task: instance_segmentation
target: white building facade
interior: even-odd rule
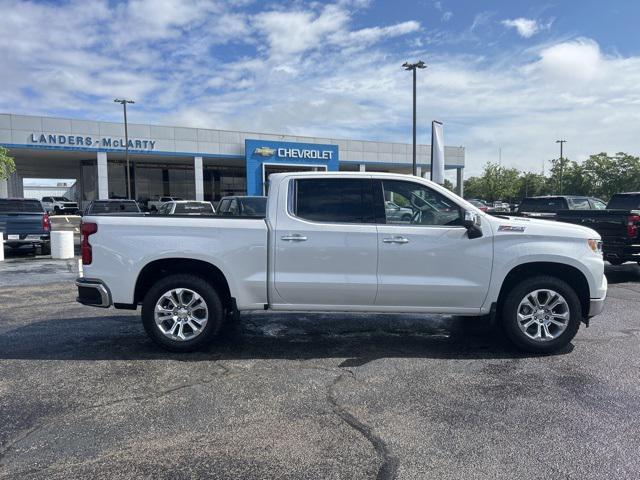
[[[262,195],[266,189],[268,175],[280,171],[307,170],[384,171],[410,174],[412,169],[412,144],[360,140],[296,136],[281,134],[192,128],[129,123],[128,128],[131,190],[133,198],[145,204],[148,200],[163,196],[215,201],[226,195]],[[24,196],[23,183],[24,178],[76,179],[77,201],[84,205],[94,199],[127,198],[124,127],[121,123],[9,114],[0,114],[0,145],[8,148],[16,163],[16,173],[7,181],[0,181],[0,196],[19,197]],[[456,169],[459,190],[462,184],[465,161],[465,147],[447,147],[445,151],[445,169]],[[417,145],[418,173],[428,178],[431,164],[430,145]]]

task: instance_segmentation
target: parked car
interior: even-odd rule
[[[575,210],[604,209],[606,205],[602,200],[596,198],[584,196],[574,196],[568,195],[562,196],[559,195],[555,196],[548,196],[528,197],[523,199],[518,208],[516,215],[520,216],[550,219],[555,219],[556,215],[559,210],[564,210],[568,209]]]
[[[494,203],[489,205],[486,211],[490,213],[509,213],[510,211],[510,206],[508,203],[500,201],[494,201]]]
[[[74,202],[65,197],[42,197],[42,204],[45,210],[50,214],[58,215],[61,214],[74,215],[78,214],[79,210],[77,202]]]
[[[483,201],[479,199],[469,199],[467,201],[476,207],[483,212],[487,212],[489,208],[489,206]]]
[[[0,199],[0,232],[2,232],[6,248],[15,250],[23,248],[40,249],[42,254],[50,254],[50,229],[49,216],[38,199],[9,198],[11,199]]]
[[[590,210],[562,210],[558,211],[556,220],[581,225],[594,229],[602,236],[604,258],[612,264],[617,265],[627,262],[640,262],[640,192],[614,194],[607,204],[605,209],[598,208]]]
[[[218,205],[218,215],[231,216],[264,217],[266,214],[266,209],[267,197],[261,196],[228,196],[222,198]]]
[[[165,196],[163,197],[159,197],[155,200],[151,200],[147,202],[147,210],[151,212],[157,211],[161,205],[167,202],[175,201],[179,201],[184,200],[180,197],[173,197]]]
[[[101,200],[95,200],[91,201],[84,211],[84,215],[117,215],[122,214],[145,215],[140,209],[136,201],[132,200],[114,199],[103,199]]]
[[[580,323],[602,312],[607,290],[599,234],[588,228],[533,219],[503,218],[487,215],[443,187],[422,178],[386,173],[299,172],[271,174],[266,218],[184,217],[131,217],[87,216],[82,223],[82,253],[85,277],[77,279],[78,301],[86,305],[132,309],[142,306],[142,321],[148,335],[161,346],[174,351],[191,351],[202,346],[219,333],[222,323],[240,311],[260,310],[299,311],[404,312],[474,316],[493,314],[509,339],[522,350],[551,353],[565,346],[577,333]],[[393,196],[416,210],[410,223],[387,217],[383,199]]]
[[[401,207],[392,201],[385,201],[385,211],[388,218],[392,218],[395,220],[410,222],[412,218],[413,213],[413,209],[405,207]]]
[[[203,201],[173,201],[167,202],[160,206],[157,212],[158,215],[212,215],[216,213],[214,208],[211,202]]]

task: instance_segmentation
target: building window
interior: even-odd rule
[[[218,202],[222,197],[229,196],[233,196],[246,195],[246,172],[244,168],[240,167],[211,165],[205,165],[203,170],[204,192],[204,199],[213,202]]]

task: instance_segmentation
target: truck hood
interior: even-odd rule
[[[537,219],[526,217],[512,217],[508,216],[502,217],[493,216],[484,214],[484,216],[491,224],[493,228],[494,234],[499,235],[506,234],[511,235],[521,233],[529,236],[533,235],[559,237],[581,238],[588,239],[600,239],[601,237],[595,230],[582,226],[550,220]]]

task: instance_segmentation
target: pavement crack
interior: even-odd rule
[[[355,374],[350,370],[343,370],[342,374],[335,378],[328,388],[326,399],[331,406],[333,411],[337,415],[348,425],[363,436],[373,447],[380,462],[380,466],[376,476],[376,480],[391,480],[396,478],[399,462],[398,458],[392,453],[391,449],[382,438],[377,435],[372,428],[361,421],[351,413],[342,405],[338,401],[335,395],[335,388],[339,383],[344,381],[349,378],[355,379]]]

